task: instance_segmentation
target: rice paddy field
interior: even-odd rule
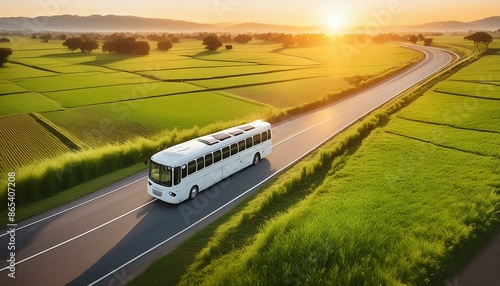
[[[337,154],[341,143],[356,134],[344,134],[330,142],[253,198],[173,252],[153,264],[145,273],[132,282],[132,286],[148,283],[173,283],[181,285],[450,285],[454,275],[485,240],[498,230],[500,215],[500,113],[500,101],[498,85],[500,51],[477,60],[433,87],[410,105],[391,115],[379,115],[379,125],[367,137],[341,154]]]
[[[50,159],[69,151],[63,145],[56,148],[37,148],[57,144],[58,134],[67,134],[66,138],[75,139],[74,144],[86,150],[125,142],[137,137],[149,138],[161,132],[176,129],[185,129],[252,116],[257,117],[266,109],[282,109],[321,99],[328,93],[338,91],[352,85],[346,78],[358,76],[370,77],[418,59],[420,55],[416,52],[390,45],[367,45],[357,53],[346,56],[338,45],[309,48],[282,49],[281,45],[254,41],[245,45],[235,45],[233,50],[220,50],[214,53],[205,51],[199,40],[184,40],[168,52],[157,51],[155,42],[151,42],[151,53],[147,56],[129,56],[110,54],[97,50],[91,53],[69,52],[58,39],[47,43],[15,36],[10,42],[2,45],[12,48],[14,52],[9,61],[0,71],[0,120],[1,132],[0,143],[2,154],[0,171],[12,170],[41,159]],[[48,142],[41,145],[28,138],[44,129],[56,135],[51,137],[43,136],[37,139]],[[51,127],[47,128],[38,121],[30,120],[29,114],[34,115]],[[13,123],[28,120],[21,131]],[[24,142],[15,149],[11,148],[16,142]]]

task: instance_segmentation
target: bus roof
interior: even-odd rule
[[[179,166],[210,152],[239,141],[241,137],[237,135],[248,133],[253,133],[253,131],[259,131],[263,128],[270,128],[270,124],[261,120],[258,120],[253,122],[223,130],[218,132],[200,137],[172,146],[153,155],[151,159],[155,162],[163,165],[174,166]]]

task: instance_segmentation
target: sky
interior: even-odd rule
[[[500,15],[500,0],[393,0],[236,0],[87,0],[0,0],[0,17],[9,17],[24,16],[29,17],[46,16],[67,14],[85,16],[94,14],[109,15],[130,15],[143,17],[175,19],[201,23],[235,23],[252,22],[301,26],[329,25],[334,29],[341,29],[350,26],[370,25],[376,23],[382,26],[407,25],[449,20],[466,21],[478,20],[486,17]]]

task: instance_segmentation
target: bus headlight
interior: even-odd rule
[[[176,197],[176,194],[170,191],[169,194],[170,196],[175,197]]]

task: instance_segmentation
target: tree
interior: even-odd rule
[[[0,47],[0,67],[3,67],[3,64],[7,62],[7,58],[11,55],[12,55],[12,50],[9,48]]]
[[[421,34],[417,34],[419,35],[417,36],[419,41],[424,41],[426,39],[424,35],[423,37],[423,34],[419,33]]]
[[[386,43],[390,41],[390,35],[386,34],[379,34],[373,37],[372,37],[371,41],[377,44],[382,44]]]
[[[239,34],[232,40],[235,42],[241,44],[245,44],[252,40],[252,37],[248,35],[244,34]]]
[[[44,34],[40,36],[40,40],[41,38],[43,42],[47,42],[53,38],[53,36],[49,33],[45,34]]]
[[[286,34],[288,35],[283,35],[281,41],[284,47],[287,48],[287,47],[295,45],[295,41],[293,35],[291,34]]]
[[[493,41],[493,37],[489,34],[485,32],[476,32],[472,34],[465,37],[464,36],[464,40],[469,40],[474,42],[474,44],[478,50],[479,51],[480,51],[479,46],[480,43],[484,43],[486,45],[487,51],[489,48],[489,44]]]
[[[80,48],[83,41],[81,37],[69,37],[71,38],[67,38],[65,42],[62,43],[62,45],[68,47],[68,48],[72,53],[75,50]]]
[[[227,43],[232,41],[232,39],[230,35],[221,35],[219,38],[222,43]]]
[[[102,47],[102,51],[105,52],[121,54],[148,55],[150,51],[150,47],[149,43],[145,41],[141,41],[137,42],[135,37],[131,37],[113,36],[112,39],[105,42]]]
[[[173,47],[173,45],[169,39],[165,39],[159,42],[158,42],[157,46],[159,50],[167,51]]]
[[[134,53],[137,55],[149,55],[150,50],[150,46],[148,42],[146,41],[137,41],[139,42],[135,42],[134,49]]]
[[[169,33],[168,38],[171,42],[172,43],[180,43],[179,37],[176,36],[172,34],[170,34]]]
[[[91,40],[90,39],[83,41],[80,45],[80,47],[79,47],[82,53],[87,52],[85,53],[90,53],[91,51],[99,48],[99,45],[97,41],[95,40]]]
[[[418,42],[418,37],[415,35],[411,35],[408,40],[412,43],[415,44],[416,44],[417,40]]]
[[[76,49],[80,49],[82,53],[87,53],[91,52],[91,51],[99,48],[99,43],[95,40],[87,39],[85,40],[80,37],[70,37],[72,38],[67,38],[65,42],[64,41],[62,45],[68,47],[68,49],[72,51],[73,53]]]
[[[220,41],[219,37],[215,34],[210,34],[203,39],[203,43],[201,43],[207,47],[204,47],[210,51],[215,51],[219,48],[222,47],[223,43]]]
[[[433,38],[426,38],[424,41],[424,45],[426,46],[430,46],[432,44],[433,40]]]

